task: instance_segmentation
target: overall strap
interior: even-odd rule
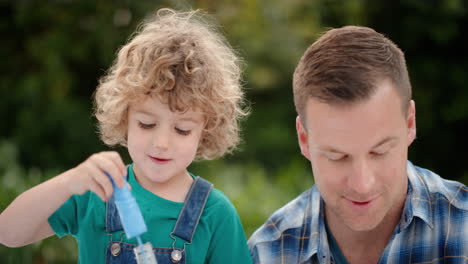
[[[110,233],[123,230],[123,225],[122,225],[119,213],[115,203],[114,195],[112,195],[108,201],[106,203],[106,232]],[[128,165],[127,170],[132,169],[132,165]],[[128,175],[125,175],[123,179],[128,180]]]
[[[202,213],[207,201],[209,194],[213,188],[213,184],[206,180],[197,176],[194,181],[185,199],[183,207],[180,212],[179,216],[172,233],[178,237],[183,239],[191,243],[194,234]]]
[[[106,204],[106,232],[111,233],[117,231],[123,230],[123,228],[117,208],[115,202],[113,194]]]

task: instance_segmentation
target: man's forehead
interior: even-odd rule
[[[376,102],[370,105],[377,109],[379,105],[384,104],[388,104],[395,105],[400,108],[402,104],[402,99],[391,81],[387,79],[382,79],[381,81],[377,82],[376,87],[372,93],[368,96],[357,97],[357,98],[348,101],[339,99],[327,101],[322,100],[318,98],[315,98],[312,96],[307,99],[305,106],[305,114],[307,115],[311,112],[318,111],[325,114],[331,111],[336,111],[347,112],[351,111],[355,108],[358,108],[371,102]]]
[[[401,133],[406,126],[406,119],[401,112],[401,101],[395,90],[390,87],[382,86],[376,94],[369,99],[364,101],[346,105],[333,105],[312,99],[308,100],[306,107],[306,115],[303,124],[313,144],[324,146],[344,147],[359,144],[371,147],[385,138],[394,136]]]

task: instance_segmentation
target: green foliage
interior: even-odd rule
[[[1,1],[0,29],[2,37],[0,76],[0,210],[4,209],[21,192],[79,163],[91,154],[107,148],[99,141],[95,120],[92,116],[92,96],[98,80],[110,65],[118,48],[125,42],[144,16],[162,6],[180,9],[201,8],[213,15],[230,42],[246,62],[244,77],[247,97],[251,104],[252,114],[243,124],[243,142],[238,152],[224,159],[193,164],[190,169],[215,183],[216,187],[224,191],[237,207],[248,236],[273,212],[311,186],[313,181],[309,164],[300,154],[295,133],[295,112],[291,88],[291,80],[295,65],[303,52],[325,28],[352,24],[369,25],[393,40],[405,51],[418,111],[418,139],[410,149],[410,158],[414,163],[435,171],[444,177],[468,183],[468,170],[465,165],[463,152],[468,146],[468,90],[464,88],[468,78],[465,72],[468,67],[467,40],[463,31],[468,19],[466,6],[462,0],[430,1],[376,1],[366,0],[332,1],[328,0],[304,1],[298,0],[180,1],[57,1]],[[0,246],[0,263],[65,263],[76,262],[76,244],[71,237],[60,239],[53,237],[23,248],[11,249]],[[126,163],[130,161],[124,149],[117,149],[124,155]]]
[[[0,208],[4,209],[17,196],[31,187],[40,183],[57,174],[59,171],[51,170],[42,171],[34,167],[26,169],[19,164],[18,157],[18,150],[16,146],[10,142],[6,141],[0,141],[0,175],[0,183],[1,187],[0,198]],[[28,263],[70,263],[77,259],[76,244],[72,237],[67,237],[60,240],[56,237],[37,242],[31,245],[16,249],[9,249],[0,244],[0,263],[5,264]]]
[[[313,185],[313,179],[311,175],[310,170],[305,159],[301,158],[299,159],[293,159],[285,162],[281,168],[271,173],[263,166],[257,162],[246,162],[246,163],[218,161],[207,161],[196,164],[192,164],[191,171],[206,178],[214,183],[215,187],[223,191],[231,200],[236,207],[243,223],[247,237],[256,229],[265,222],[266,218],[279,208]]]

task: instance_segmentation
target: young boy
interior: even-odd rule
[[[114,64],[100,82],[95,95],[95,113],[98,120],[102,140],[109,145],[122,145],[127,147],[133,163],[126,167],[117,152],[109,151],[94,154],[81,164],[21,194],[0,214],[0,243],[12,247],[20,247],[56,234],[60,237],[70,234],[76,238],[79,248],[79,263],[135,263],[133,252],[136,242],[135,238],[130,239],[126,237],[112,199],[113,189],[111,181],[104,172],[109,173],[118,187],[123,187],[126,178],[139,205],[148,229],[141,239],[152,243],[158,263],[251,263],[244,233],[240,220],[234,207],[221,191],[209,188],[205,198],[193,197],[192,193],[201,194],[193,186],[200,180],[186,170],[194,159],[214,159],[232,150],[239,141],[238,120],[247,113],[242,109],[243,94],[240,84],[239,60],[224,39],[208,24],[204,22],[196,11],[181,13],[163,8],[152,18],[144,22],[132,39],[120,50]],[[170,257],[174,249],[182,253],[181,261]],[[188,215],[189,221],[178,220],[183,212]],[[197,217],[196,211],[201,211],[201,216]],[[190,206],[183,206],[190,199]]]

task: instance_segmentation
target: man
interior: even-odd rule
[[[276,212],[250,237],[249,246],[255,263],[468,263],[468,188],[461,183],[445,180],[430,171],[415,166],[407,160],[408,148],[416,137],[415,103],[411,98],[411,87],[403,53],[396,45],[382,35],[367,27],[348,26],[327,32],[308,48],[296,68],[293,79],[294,100],[297,112],[296,126],[301,153],[310,161],[316,185]]]

